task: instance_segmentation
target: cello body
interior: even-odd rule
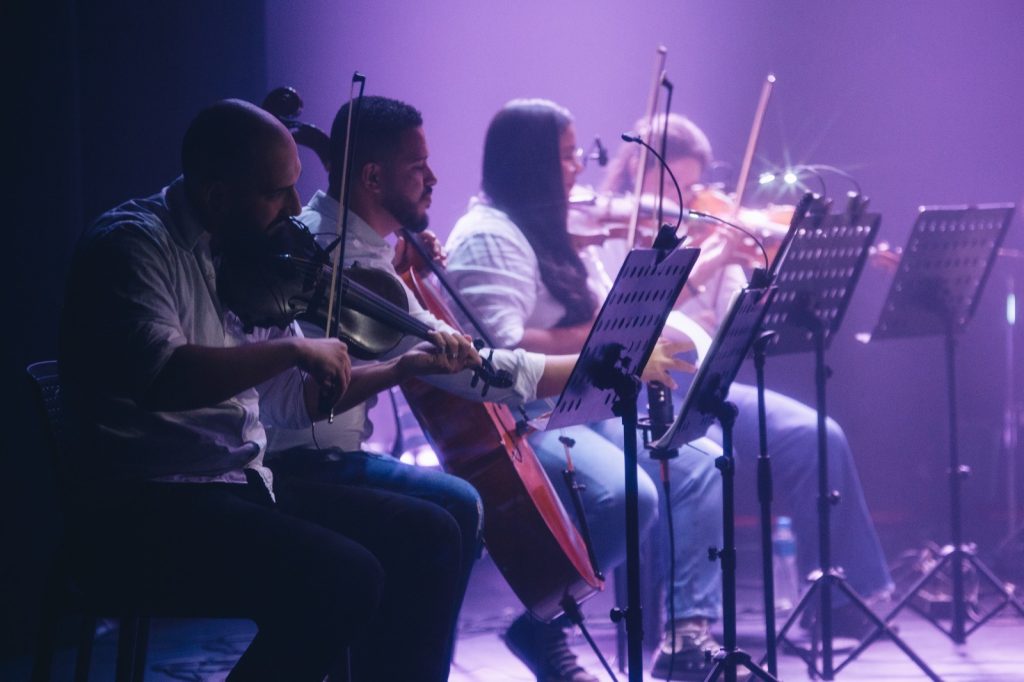
[[[408,403],[447,472],[466,480],[478,490],[484,505],[484,540],[489,553],[513,590],[530,612],[540,620],[549,621],[564,613],[563,601],[567,596],[578,604],[604,587],[590,563],[584,540],[570,518],[526,437],[517,433],[515,418],[508,407],[500,404],[471,401],[440,390],[420,380],[411,380],[401,385]],[[450,324],[455,321],[428,284],[411,270],[402,276],[422,304],[436,316]]]

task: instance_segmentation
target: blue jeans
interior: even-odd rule
[[[817,411],[782,394],[768,390],[765,395],[767,439],[775,493],[779,501],[792,512],[794,531],[797,537],[797,557],[799,569],[804,575],[818,567],[817,466]],[[831,419],[826,419],[829,488],[840,492],[840,503],[832,507],[831,517],[832,559],[834,565],[844,568],[850,586],[863,597],[892,588],[892,580],[865,501],[850,446],[840,426]],[[758,457],[759,447],[756,387],[733,383],[727,398],[738,406],[739,413],[734,429],[734,448],[738,459]],[[834,597],[837,604],[846,603],[846,597],[840,593]],[[720,432],[716,428],[710,436],[720,441]]]
[[[682,449],[679,457],[671,461],[671,503],[676,532],[676,569],[672,579],[673,588],[665,598],[673,600],[677,618],[696,616],[718,618],[721,606],[720,574],[712,563],[707,560],[706,549],[721,544],[721,483],[713,462],[720,449],[706,438]],[[625,559],[625,501],[622,424],[615,420],[609,420],[588,427],[580,426],[533,434],[528,438],[565,506],[573,515],[573,508],[561,473],[565,466],[564,448],[557,438],[564,434],[577,441],[571,451],[578,481],[587,487],[582,494],[596,555],[602,570],[608,573]],[[660,476],[657,463],[641,451],[638,484],[639,521],[641,538],[648,533],[657,520],[659,492],[650,476]]]
[[[362,451],[344,452],[336,448],[317,450],[297,448],[268,455],[268,463],[276,477],[288,478],[293,477],[343,485],[363,487],[397,493],[436,504],[447,511],[457,522],[461,539],[461,557],[460,574],[456,592],[455,614],[459,613],[474,563],[481,553],[482,542],[483,506],[476,489],[466,481],[438,470],[406,464],[390,456]],[[456,619],[452,620],[448,644],[449,662],[454,647]]]

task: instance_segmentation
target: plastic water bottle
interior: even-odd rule
[[[773,558],[775,606],[777,610],[786,611],[792,610],[799,601],[799,579],[796,561],[796,543],[792,528],[792,518],[785,516],[779,516],[776,521],[773,537]]]

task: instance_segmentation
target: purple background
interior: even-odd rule
[[[434,197],[431,226],[444,237],[478,187],[483,135],[491,116],[511,97],[551,97],[573,110],[581,145],[599,133],[610,147],[643,111],[653,73],[656,45],[668,47],[667,71],[676,88],[672,110],[690,115],[710,136],[716,157],[738,170],[762,82],[769,71],[778,77],[753,171],[788,162],[834,164],[855,175],[883,218],[881,238],[903,245],[919,205],[1019,201],[1024,193],[1024,125],[1020,122],[1024,94],[1024,4],[1016,2],[777,2],[711,1],[620,3],[514,2],[354,2],[267,3],[267,72],[270,86],[292,84],[306,100],[305,120],[327,128],[339,103],[347,98],[352,71],[367,75],[367,93],[403,98],[423,111],[433,167],[440,178]],[[830,385],[830,412],[844,425],[855,448],[869,501],[880,525],[906,531],[911,536],[945,538],[946,407],[941,343],[931,338],[862,346],[851,335],[872,328],[890,279],[879,270],[867,270],[829,359],[837,374]],[[962,348],[960,371],[963,458],[979,471],[969,488],[969,531],[1000,530],[1006,511],[998,443],[1004,381],[1001,293],[1014,263],[1000,262]],[[810,356],[774,360],[769,367],[769,384],[808,402],[814,400]],[[302,195],[323,184],[323,173],[308,154]],[[849,187],[840,177],[827,177],[830,195],[840,197]],[[580,180],[597,185],[600,171],[590,167]],[[1024,279],[1024,264],[1016,263],[1017,279]]]

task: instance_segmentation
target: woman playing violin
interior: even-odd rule
[[[817,449],[816,411],[777,392],[766,392],[768,439],[780,501],[791,512],[798,537],[798,565],[804,575],[817,566],[815,460]],[[829,475],[841,494],[842,503],[836,507],[832,517],[833,532],[844,541],[833,545],[836,564],[843,566],[851,585],[860,595],[874,597],[886,594],[893,585],[865,503],[850,447],[840,426],[829,419],[827,435],[831,469]],[[688,289],[681,309],[713,333],[736,290],[745,285],[749,259],[745,257],[742,241],[725,237],[716,247],[716,258],[702,264],[709,284],[696,292]],[[711,157],[710,145],[696,124],[674,113],[668,117],[667,160],[686,193],[697,184]],[[734,431],[734,447],[739,456],[754,457],[758,452],[758,436],[756,390],[753,386],[733,383],[728,398],[740,408]],[[632,186],[637,168],[637,146],[624,144],[618,151],[604,184],[605,188],[617,192]],[[852,616],[854,610],[837,601],[835,612],[836,633],[858,635],[864,624]],[[645,188],[657,188],[658,170],[655,164],[647,164]],[[660,119],[656,119],[654,140],[658,140]],[[714,570],[710,565],[701,565],[699,570]],[[706,253],[702,253],[698,264],[706,260]]]
[[[456,225],[449,239],[449,271],[455,284],[500,344],[551,353],[578,353],[593,322],[599,297],[588,285],[587,272],[574,247],[567,227],[569,194],[582,167],[570,112],[548,100],[513,100],[492,119],[484,142],[482,191]],[[718,616],[718,575],[713,572],[701,573],[701,580],[694,580],[696,564],[707,564],[706,549],[720,540],[720,482],[708,453],[719,449],[707,440],[697,447],[683,447],[679,458],[670,460],[676,485],[670,503],[682,529],[676,544],[676,571],[670,596],[679,618]],[[530,441],[552,480],[560,480],[566,461],[559,437],[564,434],[575,440],[572,456],[580,482],[585,485],[584,503],[599,563],[606,572],[624,559],[622,429],[616,421],[599,425],[532,434]],[[541,679],[594,680],[579,673],[556,675],[552,663],[540,656],[560,635],[522,616],[505,636],[510,647]],[[647,473],[640,471],[642,532],[653,523],[657,492]],[[675,667],[676,680],[686,671],[703,675],[704,655],[697,647],[688,663],[680,660]],[[644,379],[673,382],[663,371],[651,371],[650,363]],[[652,473],[658,466],[645,457],[641,466]],[[544,647],[525,646],[548,638]],[[669,366],[678,371],[686,366],[678,362]],[[565,489],[559,491],[570,507]]]

